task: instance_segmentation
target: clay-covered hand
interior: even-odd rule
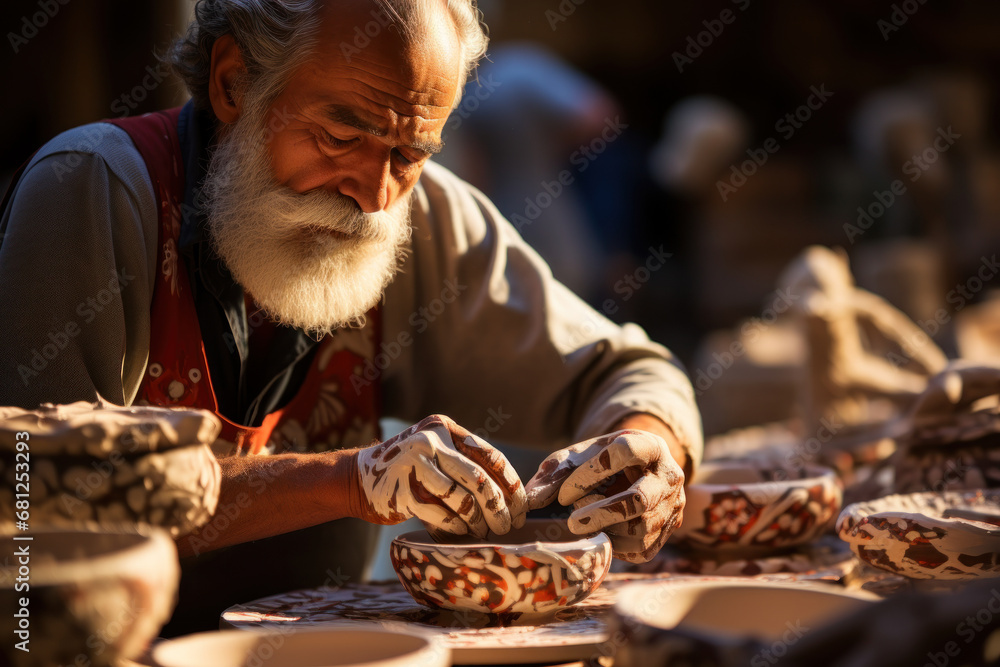
[[[434,538],[439,539],[447,534],[458,535],[470,534],[484,539],[490,531],[498,535],[506,534],[511,528],[523,526],[527,509],[526,492],[514,468],[498,450],[445,416],[432,415],[380,444],[357,451],[360,496],[359,518],[378,524],[395,524],[412,517],[420,519]]]
[[[538,471],[526,485],[529,509],[544,507],[557,498],[560,504],[575,507],[568,522],[569,529],[578,535],[603,531],[610,535],[615,557],[634,563],[649,561],[658,552],[669,536],[680,524],[685,500],[683,471],[671,455],[667,443],[661,436],[645,431],[629,429],[594,438],[553,453],[543,461]]]

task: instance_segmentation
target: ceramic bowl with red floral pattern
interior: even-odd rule
[[[762,552],[806,543],[820,536],[836,518],[842,504],[842,488],[834,472],[822,466],[776,467],[762,461],[710,461],[699,468],[686,490],[686,503],[683,522],[670,539],[675,542],[698,549]]]
[[[607,535],[580,536],[570,533],[564,522],[549,520],[528,520],[524,526],[503,536],[491,536],[489,541],[478,542],[473,538],[455,537],[454,543],[442,544],[434,542],[425,530],[407,533],[394,539],[390,547],[391,561],[403,586],[417,602],[433,608],[478,612],[514,619],[523,616],[548,615],[580,602],[598,588],[608,573],[612,556],[611,544]]]

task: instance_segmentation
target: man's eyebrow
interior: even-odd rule
[[[345,125],[373,135],[381,137],[387,134],[385,129],[358,116],[350,107],[332,104],[324,107],[324,113],[331,121]],[[431,154],[437,154],[441,152],[444,146],[443,141],[417,141],[407,146]]]
[[[358,116],[350,107],[339,105],[327,105],[324,109],[324,113],[331,121],[349,126],[362,131],[378,136],[385,136],[386,130],[373,123],[367,121]]]

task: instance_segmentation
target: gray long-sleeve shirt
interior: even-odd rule
[[[617,326],[581,301],[553,278],[548,268],[483,194],[438,165],[429,163],[413,193],[412,250],[384,297],[382,341],[393,348],[381,377],[385,414],[413,422],[433,412],[443,412],[474,431],[491,419],[490,435],[506,441],[553,448],[603,433],[624,416],[638,411],[653,414],[671,426],[696,463],[701,457],[702,435],[691,385],[674,357],[634,325]],[[154,193],[142,158],[125,132],[109,124],[92,124],[60,134],[37,153],[17,185],[11,205],[0,220],[0,394],[0,403],[29,407],[43,401],[94,400],[99,395],[122,405],[134,401],[146,366],[150,335],[150,310],[157,258],[157,213]]]

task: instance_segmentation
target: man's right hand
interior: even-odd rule
[[[446,416],[432,415],[382,443],[356,452],[359,488],[351,493],[354,514],[367,521],[379,524],[395,524],[411,517],[420,519],[432,535],[439,536],[443,533],[458,535],[470,534],[483,539],[490,532],[500,535],[524,524],[527,508],[526,493],[514,468],[499,451]]]

